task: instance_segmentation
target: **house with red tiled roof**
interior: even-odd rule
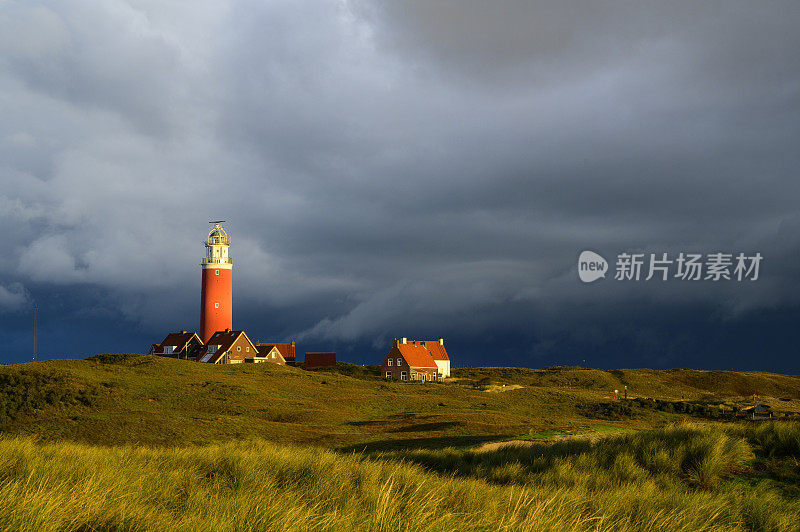
[[[248,337],[244,331],[234,331],[227,329],[224,331],[218,331],[212,335],[204,346],[200,348],[196,356],[196,361],[208,363],[219,363],[229,364],[249,362],[256,362],[255,358],[260,358],[256,347]]]
[[[181,331],[168,334],[164,340],[158,344],[152,344],[148,354],[168,357],[185,359],[192,358],[196,353],[199,348],[204,345],[198,334],[193,332]]]
[[[261,353],[262,347],[268,346],[272,346],[277,350],[284,360],[287,365],[295,365],[296,360],[295,349],[295,341],[287,342],[263,342],[257,339],[256,346]]]
[[[392,347],[381,365],[381,374],[388,379],[434,381],[439,379],[439,368],[429,350],[421,344],[408,342],[406,337],[399,340],[394,340]]]

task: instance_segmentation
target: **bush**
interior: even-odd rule
[[[762,453],[768,456],[796,456],[800,457],[800,423],[796,422],[770,422],[757,425],[749,429],[746,433],[751,442],[759,446]]]
[[[97,362],[101,364],[117,365],[130,366],[134,366],[152,363],[155,359],[151,356],[147,356],[132,354],[105,353],[107,354],[100,354],[87,358],[87,360]]]
[[[77,384],[71,381],[66,374],[53,371],[49,372],[35,371],[24,369],[13,369],[7,373],[0,373],[0,423],[16,420],[22,416],[31,415],[47,407],[54,407],[74,405],[90,406],[96,403],[97,397],[97,390],[94,386]]]

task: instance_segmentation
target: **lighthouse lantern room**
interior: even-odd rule
[[[204,243],[206,248],[206,256],[202,259],[201,316],[200,329],[203,342],[207,343],[215,332],[227,329],[232,329],[232,261],[229,254],[230,241],[227,234],[221,225],[225,221],[215,221],[213,227]]]

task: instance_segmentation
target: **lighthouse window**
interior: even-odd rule
[[[213,305],[215,305],[215,308],[219,308],[219,303],[217,302]]]
[[[219,270],[215,270],[215,275],[219,275]]]

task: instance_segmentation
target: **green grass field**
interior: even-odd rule
[[[0,367],[0,529],[9,530],[629,530],[800,530],[800,423],[793,421],[756,422],[730,421],[729,406],[754,399],[789,417],[800,410],[800,377],[764,373],[628,370],[480,368],[455,370],[449,383],[385,383],[373,368],[343,365],[336,371],[312,372],[267,364],[214,366],[154,357],[103,355],[86,360],[60,360]],[[611,394],[627,385],[630,400],[615,401]]]

